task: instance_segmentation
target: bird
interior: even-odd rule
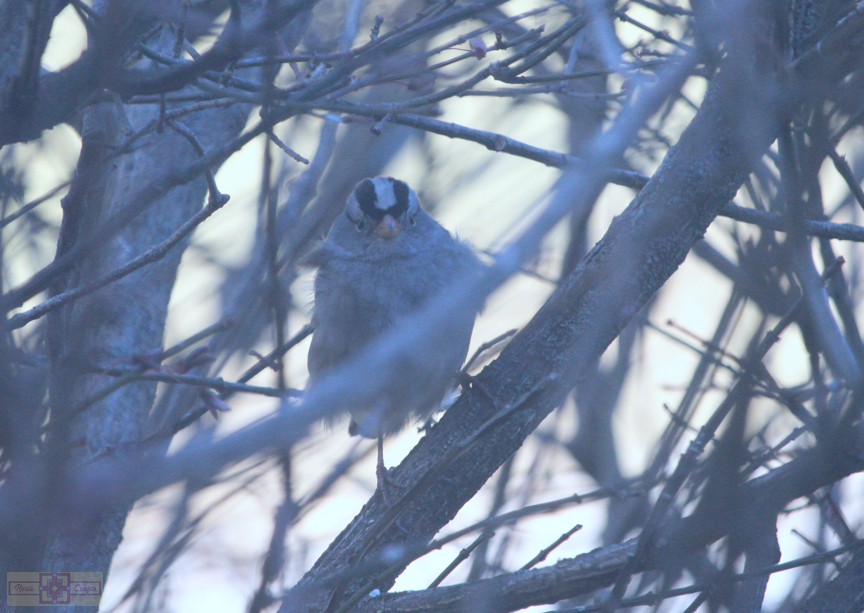
[[[403,180],[380,176],[361,180],[349,195],[344,210],[333,224],[327,236],[307,258],[307,263],[316,268],[312,314],[313,334],[307,359],[310,383],[355,356],[371,343],[392,329],[403,319],[425,308],[433,299],[459,279],[479,274],[483,265],[467,244],[455,238],[423,209],[415,191]],[[444,347],[398,364],[399,373],[390,373],[386,390],[369,404],[347,407],[351,417],[348,433],[378,440],[377,482],[386,500],[386,471],[383,458],[383,438],[402,430],[412,419],[426,420],[438,406],[464,363],[478,309],[469,309],[449,317],[436,333],[446,335],[447,342]]]

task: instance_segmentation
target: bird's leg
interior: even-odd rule
[[[388,477],[388,472],[385,466],[383,456],[383,443],[384,437],[379,434],[377,441],[377,447],[378,451],[377,456],[377,464],[376,468],[377,486],[381,492],[385,505],[390,506],[390,501],[388,493],[388,487],[387,483]]]

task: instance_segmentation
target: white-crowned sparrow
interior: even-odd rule
[[[349,196],[344,213],[335,221],[327,237],[307,260],[319,269],[314,283],[313,336],[308,356],[308,367],[311,380],[348,359],[391,328],[402,318],[426,307],[433,298],[457,280],[477,273],[482,266],[468,246],[457,240],[421,208],[417,195],[405,182],[388,177],[361,180]],[[398,431],[412,418],[426,419],[437,406],[465,360],[476,313],[467,312],[450,319],[440,332],[448,338],[446,349],[400,363],[399,372],[389,378],[395,382],[370,406],[347,407],[352,417],[349,432],[369,438],[382,437]],[[384,467],[379,453],[379,469]]]

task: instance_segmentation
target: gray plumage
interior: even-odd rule
[[[433,298],[457,280],[477,273],[482,266],[469,247],[454,238],[422,209],[415,193],[403,182],[387,177],[377,177],[360,182],[349,197],[345,211],[334,223],[328,236],[310,256],[309,262],[317,268],[313,314],[314,332],[308,356],[308,368],[312,380],[353,356],[396,324],[400,319],[426,307]],[[384,436],[400,430],[411,418],[425,419],[436,408],[465,359],[476,313],[470,311],[451,318],[438,333],[448,340],[443,350],[415,352],[410,359],[399,361],[398,372],[389,373],[387,389],[371,406],[346,407],[352,415],[351,433],[371,438]]]

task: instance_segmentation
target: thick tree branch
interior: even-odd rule
[[[361,613],[421,613],[463,611],[471,607],[472,602],[481,601],[498,611],[515,611],[529,606],[553,603],[586,595],[611,584],[636,551],[637,538],[622,543],[606,546],[537,570],[508,573],[492,579],[448,587],[388,594],[366,600],[356,609]],[[815,471],[805,487],[798,487],[799,473],[814,468],[813,456],[800,457],[760,478],[754,479],[740,486],[739,491],[729,494],[744,500],[758,499],[760,506],[751,512],[744,506],[745,517],[736,519],[736,523],[743,524],[754,520],[769,507],[775,512],[799,497],[820,487],[847,476],[856,470],[853,464],[843,462],[843,456],[864,451],[864,438],[854,447],[845,449],[831,461],[816,463]],[[713,529],[709,521],[702,522],[695,532],[691,517],[668,523],[667,530],[690,537],[680,549],[660,548],[652,558],[639,566],[638,571],[664,568],[669,560],[678,560],[725,535],[725,531]],[[764,577],[766,573],[794,567],[794,563],[784,563],[776,567],[768,566],[763,571],[747,572],[735,577],[735,581],[745,581],[751,577]],[[852,578],[860,574],[860,564],[852,563],[844,577]],[[819,555],[801,561],[809,564],[820,559]],[[842,549],[860,548],[860,543],[854,543]],[[861,598],[862,590],[854,590],[855,598]],[[691,590],[708,589],[706,584]],[[717,511],[709,508],[707,515]],[[770,505],[761,504],[770,500]]]

